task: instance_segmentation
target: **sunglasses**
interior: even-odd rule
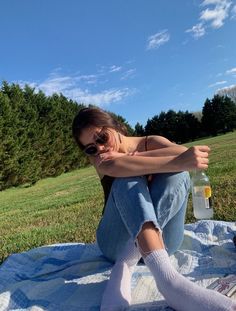
[[[103,128],[99,134],[97,134],[97,138],[95,139],[95,143],[88,144],[84,149],[83,151],[88,155],[91,156],[96,156],[98,154],[98,150],[97,145],[104,145],[108,142],[109,138],[109,133],[105,130]]]

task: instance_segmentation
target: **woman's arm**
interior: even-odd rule
[[[163,156],[132,156],[124,154],[113,152],[109,152],[101,154],[96,157],[93,162],[97,170],[100,175],[107,175],[115,177],[124,177],[137,176],[151,174],[155,173],[174,172],[178,172],[187,170],[190,171],[194,169],[206,169],[208,166],[208,154],[210,150],[208,146],[196,146],[190,148],[183,152],[177,155]]]
[[[180,154],[187,150],[187,148],[183,146],[173,144],[173,145],[168,147],[164,147],[160,149],[157,149],[140,152],[136,152],[135,155],[138,156],[158,157],[171,156],[175,156]]]
[[[171,156],[178,155],[182,153],[188,149],[184,146],[173,143],[166,138],[162,136],[158,136],[156,135],[154,136],[148,136],[147,145],[147,151],[137,152],[136,151],[135,155],[140,156],[160,157],[161,156]]]

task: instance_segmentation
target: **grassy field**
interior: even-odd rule
[[[94,169],[90,167],[65,174],[55,178],[50,178],[40,181],[32,187],[21,187],[8,189],[0,193],[0,261],[3,261],[9,254],[24,251],[42,245],[64,242],[92,242],[95,238],[95,231],[101,215],[103,204],[103,200],[102,189],[98,178]],[[232,221],[236,221],[236,132],[224,135],[198,141],[193,144],[186,144],[187,146],[199,144],[206,144],[210,146],[212,151],[210,157],[210,166],[207,172],[212,184],[213,190],[214,219]],[[195,221],[192,212],[191,197],[190,197],[187,214],[186,223]]]

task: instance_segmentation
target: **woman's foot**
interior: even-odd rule
[[[110,311],[123,310],[129,306],[131,302],[131,285],[130,287],[132,274],[130,267],[124,262],[117,262],[113,267],[111,273],[108,283],[102,298],[101,306],[100,311]]]
[[[140,260],[141,256],[134,242],[129,240],[117,260],[112,269],[111,274],[102,298],[101,307],[100,311],[108,311],[123,310],[129,306],[131,302],[131,281],[133,269],[138,262]]]
[[[144,260],[147,266],[148,266],[154,277],[159,290],[165,298],[169,306],[178,311],[214,311],[231,311],[236,310],[236,303],[229,298],[215,291],[201,287],[187,279],[176,271],[171,264],[167,251],[163,249],[161,250],[156,250],[150,253]]]

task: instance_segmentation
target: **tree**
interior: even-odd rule
[[[202,111],[194,111],[196,112],[192,112],[192,115],[197,118],[199,122],[201,122],[202,116]]]
[[[124,117],[121,116],[109,111],[107,111],[113,118],[119,121],[119,123],[123,124],[126,128],[129,136],[132,136],[134,134],[134,130],[133,129]]]
[[[147,121],[147,123],[145,127],[145,131],[146,135],[159,135],[167,137],[170,140],[177,143],[182,143],[193,140],[200,137],[201,131],[201,124],[195,116],[187,111],[185,112],[180,111],[176,113],[175,111],[171,110],[167,112],[161,112],[159,116],[157,115]]]
[[[148,135],[158,135],[159,129],[158,128],[159,117],[160,116],[156,115],[151,119],[148,119],[145,127],[145,134]],[[161,133],[159,134],[160,136],[161,134]]]
[[[220,133],[225,133],[232,130],[236,128],[236,106],[232,100],[228,96],[223,96],[215,95],[212,100],[207,99],[203,107],[202,114],[203,114],[202,119],[202,126],[206,133],[214,136]]]
[[[143,136],[145,135],[145,131],[142,125],[138,122],[137,122],[134,129],[134,136]]]
[[[4,189],[11,186],[15,186],[26,183],[32,184],[42,178],[50,176],[56,176],[62,173],[84,165],[88,163],[84,154],[80,152],[73,139],[71,127],[73,118],[79,109],[85,107],[67,99],[62,95],[55,94],[48,97],[41,91],[37,92],[32,88],[26,85],[23,90],[18,84],[9,85],[7,82],[3,82],[0,92],[0,189]]]
[[[183,143],[194,140],[195,139],[201,136],[201,124],[198,120],[193,114],[186,111],[185,112],[179,111],[176,116],[175,133],[175,141],[178,143]]]
[[[4,188],[4,187],[15,183],[17,178],[18,170],[17,154],[18,148],[15,142],[16,137],[15,132],[14,126],[15,116],[12,110],[11,103],[7,95],[1,92],[0,95],[0,189]]]
[[[230,98],[235,104],[236,102],[236,85],[230,87],[226,87],[218,91],[218,95],[222,96],[226,96]]]

